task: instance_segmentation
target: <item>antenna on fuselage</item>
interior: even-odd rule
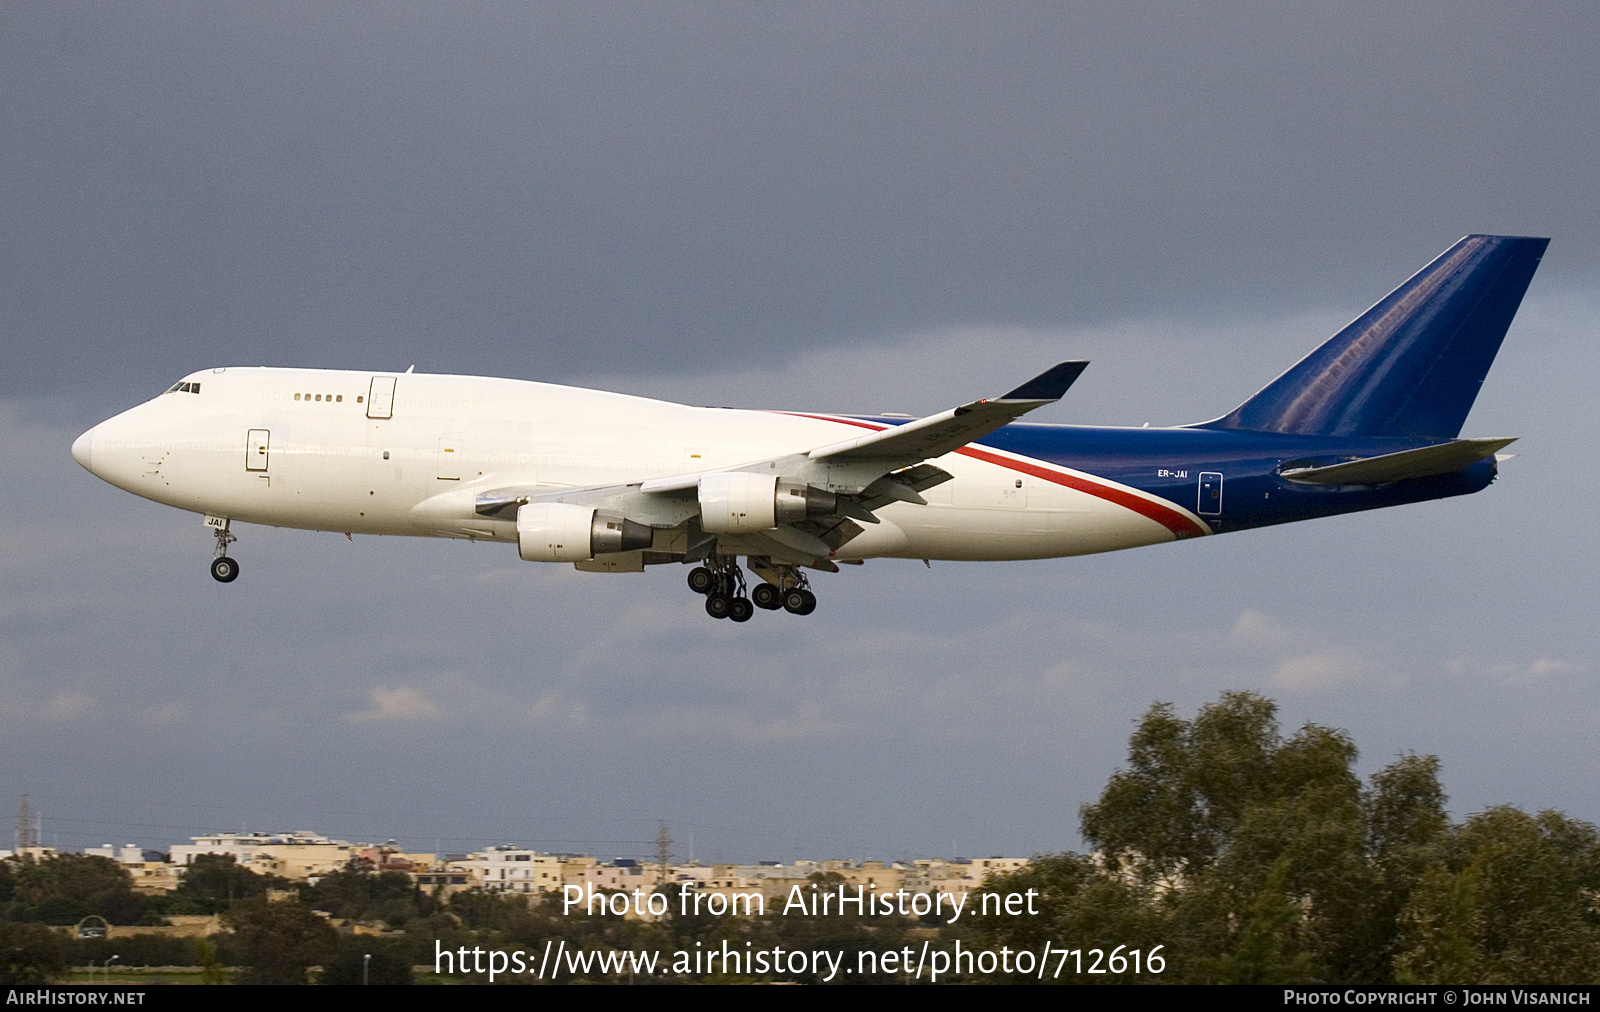
[[[405,372],[407,374],[411,374],[415,367],[413,363]]]

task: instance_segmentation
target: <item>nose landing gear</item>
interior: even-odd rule
[[[228,529],[228,521],[224,520],[219,526],[214,525],[212,529],[217,543],[214,557],[210,564],[211,575],[217,581],[223,583],[233,582],[239,575],[239,562],[227,555],[228,545],[236,541],[237,537]]]

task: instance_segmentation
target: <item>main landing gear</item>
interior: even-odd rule
[[[810,590],[805,576],[793,567],[775,568],[782,585],[763,581],[750,590],[746,598],[746,585],[743,573],[735,561],[699,566],[690,571],[687,580],[690,589],[706,596],[705,609],[713,618],[727,618],[737,622],[748,621],[756,607],[771,611],[782,609],[798,615],[808,615],[816,609],[816,595]]]
[[[228,545],[236,541],[236,536],[225,526],[213,527],[213,532],[217,542],[215,556],[210,564],[211,575],[217,581],[223,583],[233,582],[239,575],[239,562],[227,555]]]
[[[713,566],[699,566],[689,572],[688,583],[690,589],[705,596],[705,610],[714,618],[726,618],[738,622],[747,621],[753,614],[753,606],[745,594],[745,583],[742,571],[734,560]]]

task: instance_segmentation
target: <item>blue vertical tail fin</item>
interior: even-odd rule
[[[1547,238],[1471,235],[1460,240],[1401,286],[1235,410],[1204,427],[1332,436],[1403,436],[1444,439],[1457,437],[1548,243]]]

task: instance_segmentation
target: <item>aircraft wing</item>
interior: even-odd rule
[[[944,455],[990,433],[1032,410],[1060,399],[1089,364],[1086,360],[1063,362],[998,398],[979,400],[908,423],[813,449],[806,455],[815,460],[906,458],[924,460]]]
[[[707,545],[715,539],[696,534],[701,480],[709,475],[726,472],[775,473],[787,481],[807,483],[834,496],[833,513],[736,536],[804,558],[824,557],[863,529],[858,525],[879,523],[872,512],[896,501],[926,504],[919,492],[951,479],[951,474],[925,461],[967,445],[1036,408],[1060,399],[1089,363],[1079,360],[1060,363],[1000,397],[971,402],[938,414],[812,449],[727,467],[615,485],[565,489],[507,486],[477,494],[476,513],[508,520],[528,502],[560,502],[590,506],[660,528],[672,528],[688,522],[692,541],[703,536]]]
[[[1083,359],[1061,363],[998,398],[975,401],[931,416],[819,447],[799,454],[718,469],[722,471],[766,471],[777,469],[787,477],[857,494],[886,474],[953,451],[1001,427],[1032,410],[1060,399],[1089,363]],[[672,493],[697,487],[701,478],[712,470],[646,480],[639,489],[646,494]]]

